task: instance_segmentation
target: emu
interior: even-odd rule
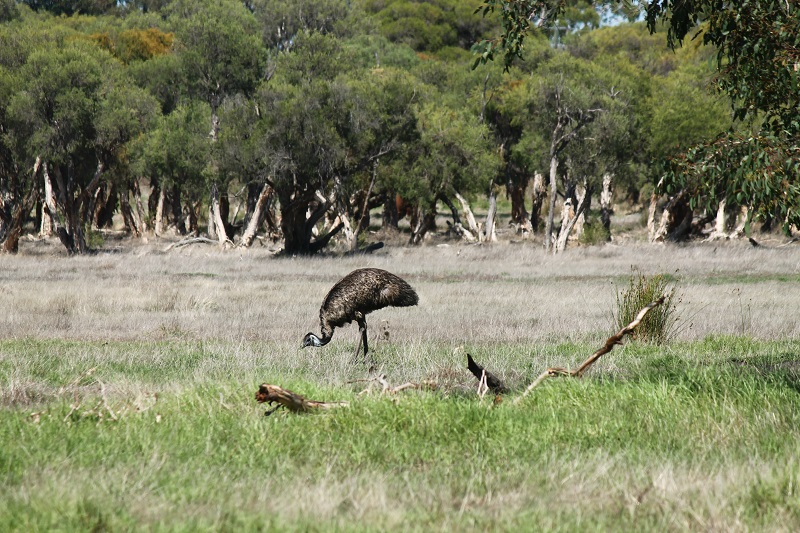
[[[364,347],[364,359],[367,363],[368,348],[366,315],[371,312],[389,306],[401,307],[418,305],[418,295],[408,283],[399,277],[385,270],[374,268],[363,268],[355,270],[336,283],[327,294],[320,309],[320,325],[322,337],[317,337],[312,331],[305,335],[302,347],[311,346],[318,347],[326,345],[331,340],[335,328],[354,321],[358,323],[361,336],[353,360],[357,359],[362,343]]]

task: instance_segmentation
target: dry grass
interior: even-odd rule
[[[3,303],[0,328],[5,338],[33,337],[96,340],[223,339],[227,341],[266,341],[298,347],[304,333],[318,328],[317,310],[330,285],[354,268],[369,266],[388,269],[408,279],[422,298],[417,308],[382,310],[369,317],[371,332],[377,336],[381,320],[389,320],[392,343],[496,344],[594,338],[612,330],[615,289],[624,286],[633,266],[645,275],[679,273],[684,296],[677,340],[693,340],[712,334],[748,335],[763,339],[800,336],[800,322],[795,319],[800,292],[800,248],[754,249],[745,243],[731,243],[724,246],[608,246],[572,249],[559,256],[548,256],[536,245],[458,246],[385,249],[371,256],[344,258],[276,258],[264,249],[222,252],[213,247],[190,247],[163,254],[159,245],[141,246],[126,252],[74,258],[46,255],[1,256]],[[354,328],[345,328],[334,337],[334,344],[354,342]]]

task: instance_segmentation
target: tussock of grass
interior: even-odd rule
[[[675,283],[668,275],[658,274],[648,277],[639,272],[631,276],[627,289],[616,293],[616,321],[618,329],[622,329],[633,321],[642,308],[664,296],[664,300],[662,304],[652,309],[631,334],[631,338],[642,341],[663,344],[667,342],[674,333],[676,319],[676,308],[681,299],[676,293]]]

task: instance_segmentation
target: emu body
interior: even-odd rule
[[[357,359],[362,343],[364,347],[364,357],[367,361],[368,347],[366,315],[371,312],[389,306],[401,307],[418,305],[418,295],[408,283],[399,277],[385,270],[374,268],[365,268],[355,270],[336,283],[327,294],[320,309],[320,318],[321,338],[311,332],[304,337],[303,347],[310,346],[318,347],[326,345],[331,339],[336,328],[356,320],[360,330],[360,338],[354,355]]]

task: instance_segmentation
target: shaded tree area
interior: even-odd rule
[[[373,209],[382,208],[384,231],[401,231],[399,220],[408,215],[407,242],[418,245],[437,230],[436,219],[447,218],[448,232],[453,238],[490,239],[496,222],[497,195],[505,190],[511,205],[511,221],[520,232],[537,235],[547,247],[560,252],[585,223],[603,224],[609,236],[613,199],[634,204],[651,195],[652,183],[665,176],[657,193],[683,193],[692,210],[728,201],[730,210],[761,197],[769,209],[751,211],[789,223],[791,213],[763,196],[782,183],[742,184],[734,195],[706,189],[717,178],[688,180],[692,165],[729,145],[715,137],[731,125],[727,104],[710,94],[709,55],[692,45],[672,51],[641,23],[601,27],[606,12],[581,2],[566,2],[567,10],[541,11],[542,20],[557,16],[559,32],[531,32],[524,58],[471,70],[475,58],[469,48],[503,30],[504,20],[475,14],[482,2],[472,1],[211,0],[20,2],[0,0],[0,241],[5,251],[16,252],[23,231],[58,236],[68,253],[89,253],[92,234],[115,224],[133,237],[204,234],[224,246],[251,246],[259,237],[280,243],[285,254],[314,254],[331,247],[352,252],[366,245]],[[760,130],[758,149],[775,163],[795,157],[779,140],[795,134],[785,122],[793,110],[758,115],[780,99],[751,101],[737,93],[737,118],[757,117],[751,129],[732,130],[731,136]],[[490,215],[482,227],[476,224],[469,204],[488,197]],[[704,141],[706,149],[687,159],[674,156]],[[498,49],[483,49],[478,59],[489,59]],[[777,54],[791,66],[791,49]],[[679,41],[687,32],[669,34]],[[781,69],[772,73],[780,83]]]

